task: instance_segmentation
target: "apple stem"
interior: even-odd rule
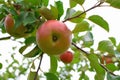
[[[102,2],[98,1],[97,3],[99,4],[96,4],[92,7],[79,14],[73,17],[68,18],[63,21],[64,22],[68,21],[69,20],[73,20],[71,19],[77,18],[89,11],[95,8],[100,6],[100,5],[104,3],[105,2]]]
[[[34,80],[37,80],[38,72],[40,69],[40,68],[42,61],[44,52],[43,51],[40,55],[40,60],[38,68],[34,77]]]

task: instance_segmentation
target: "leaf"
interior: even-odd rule
[[[28,24],[32,24],[33,23],[37,20],[34,13],[32,12],[27,12],[24,14],[23,25],[26,26]]]
[[[89,29],[89,23],[85,21],[81,21],[83,22],[77,23],[77,24],[73,30],[72,32],[75,33],[86,31]]]
[[[99,50],[103,52],[107,52],[111,54],[114,54],[114,48],[112,42],[108,40],[102,40],[104,41],[100,41],[98,46],[98,50]]]
[[[120,52],[116,50],[115,52],[114,50],[114,53],[117,59],[120,60]]]
[[[40,53],[41,52],[38,46],[35,46],[31,51],[24,55],[22,55],[29,58],[34,57]]]
[[[115,64],[111,63],[106,65],[107,69],[113,72],[117,70],[119,69],[117,68],[119,67],[115,66]]]
[[[82,72],[80,76],[79,80],[89,80],[89,77],[84,73],[86,72]]]
[[[96,73],[96,76],[94,77],[98,78],[94,80],[104,80],[105,72],[104,70],[100,65],[98,61],[98,57],[94,54],[90,53],[92,54],[88,54],[87,57],[89,59],[91,67],[95,69]]]
[[[82,11],[78,11],[72,14],[72,16],[69,18],[77,16],[80,15],[79,17],[71,19],[70,21],[75,23],[80,23],[85,18],[86,14],[84,13],[84,14],[82,14],[83,12]],[[81,14],[81,15],[80,15]]]
[[[24,1],[27,5],[31,5],[34,6],[35,4],[35,6],[39,5],[41,1],[39,0],[24,0]]]
[[[45,5],[43,6],[48,6],[49,0],[42,0],[42,3]]]
[[[57,60],[55,56],[50,56],[50,72],[55,73],[57,69],[58,63],[57,65]]]
[[[85,18],[86,14],[79,15],[82,13],[82,11],[75,11],[74,9],[68,8],[66,14],[65,19],[71,18],[76,16],[80,15],[81,16],[68,20],[75,23],[79,23]]]
[[[86,0],[71,0],[77,3],[78,4],[82,5],[85,1]]]
[[[26,38],[25,43],[27,45],[29,45],[35,42],[36,42],[36,37],[35,36],[31,36],[31,37]]]
[[[78,4],[72,0],[69,1],[70,8],[72,8],[76,6]]]
[[[57,8],[51,5],[50,8],[51,6],[51,11],[53,15],[54,13],[54,18],[57,19],[58,17],[58,12]]]
[[[47,80],[59,80],[57,76],[53,73],[44,73],[45,77],[46,75]]]
[[[107,1],[110,5],[110,6],[120,9],[120,0],[106,0],[106,3]]]
[[[120,43],[119,43],[116,48],[118,49],[116,50],[120,52]]]
[[[26,46],[22,46],[19,50],[20,53],[22,54],[26,49],[29,45],[24,45]]]
[[[91,17],[90,15],[88,19],[90,20],[104,29],[109,32],[109,25],[101,16],[97,15],[92,15]]]
[[[3,66],[1,62],[0,64],[0,69],[2,69],[2,65]]]
[[[82,39],[83,41],[83,46],[88,47],[92,46],[94,41],[93,38],[93,36],[91,32],[87,32],[83,37]]]
[[[66,15],[64,19],[68,19],[68,18],[72,17],[72,16],[76,11],[74,9],[70,8],[68,8],[66,12]]]
[[[63,14],[64,12],[63,2],[59,1],[56,1],[55,4],[57,8],[58,12],[58,21]]]
[[[55,19],[55,18],[52,12],[51,11],[51,10],[46,7],[41,7],[40,10],[40,14],[46,18],[48,20],[50,20]]]
[[[116,45],[116,39],[113,37],[109,37],[109,38],[113,44],[115,47]]]
[[[34,78],[36,74],[36,72],[34,72],[30,71],[28,76],[27,79],[28,80],[34,80]],[[36,80],[40,80],[39,79],[38,75]]]
[[[107,80],[120,80],[120,76],[116,75],[117,76],[110,74],[108,71],[107,73]]]

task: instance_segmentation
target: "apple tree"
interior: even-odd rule
[[[112,7],[120,10],[120,0],[93,0],[97,2],[87,9],[83,6],[90,0],[53,0],[55,1],[49,0],[0,0],[0,33],[2,34],[2,38],[0,35],[0,40],[5,42],[10,41],[16,42],[20,44],[20,46],[13,47],[11,53],[12,51],[11,58],[12,62],[10,64],[8,59],[6,63],[0,62],[0,76],[0,80],[11,80],[18,79],[19,76],[24,75],[27,80],[64,80],[73,80],[76,73],[78,75],[76,80],[90,80],[92,75],[94,78],[94,80],[120,80],[120,75],[114,73],[120,70],[120,44],[115,37],[111,36],[104,40],[98,42],[96,47],[94,35],[92,31],[94,27],[99,27],[103,30],[109,33],[110,29],[110,25],[103,17],[99,15],[94,13],[88,16],[88,12],[96,8],[101,7]],[[45,67],[49,68],[47,72],[41,69],[42,63],[46,63],[50,60],[49,64],[46,64]],[[15,58],[15,54],[22,58],[22,62]],[[2,64],[8,64],[3,71],[4,65]],[[1,51],[0,53],[0,58],[3,58]],[[95,74],[93,75],[87,74],[87,72]],[[43,55],[47,55],[48,59]],[[43,59],[47,59],[44,62]],[[68,7],[66,4],[69,3]],[[72,25],[72,30],[71,28]]]

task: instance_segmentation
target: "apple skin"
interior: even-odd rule
[[[113,63],[112,56],[107,56],[109,55],[105,56],[102,56],[101,59],[101,63],[104,64],[108,64]]]
[[[27,35],[27,33],[25,33],[27,30],[27,28],[21,24],[21,25],[16,28],[15,28],[14,24],[15,25],[14,19],[11,14],[9,14],[5,17],[4,24],[5,28],[8,34],[9,33],[11,36],[16,37],[23,37]]]
[[[36,40],[38,45],[41,50],[49,55],[58,55],[66,51],[67,51],[67,50],[69,47],[71,43],[71,32],[64,23],[56,20],[49,20],[45,22],[38,28],[38,29],[36,33]]]
[[[64,52],[64,53],[60,55],[60,59],[63,63],[67,64],[72,62],[73,58],[73,53],[69,51],[68,51]]]

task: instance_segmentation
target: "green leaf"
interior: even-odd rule
[[[34,13],[32,12],[27,12],[24,14],[23,25],[27,26],[26,25],[28,24],[32,24],[33,23],[37,20]]]
[[[92,46],[94,41],[93,38],[93,36],[91,32],[87,32],[83,37],[82,41],[83,39],[83,46],[88,47]]]
[[[88,54],[87,57],[89,59],[91,67],[95,69],[96,72],[96,77],[97,79],[96,80],[104,80],[105,72],[104,69],[100,65],[98,61],[98,57],[96,55],[91,53],[91,54]],[[100,76],[98,77],[98,75]],[[98,79],[99,78],[99,79]]]
[[[26,49],[29,45],[24,45],[26,46],[22,46],[19,50],[20,53],[22,54]]]
[[[86,0],[71,0],[77,3],[78,4],[82,5],[85,1]]]
[[[60,1],[56,1],[55,4],[58,10],[58,21],[63,14],[64,12],[63,2]]]
[[[113,37],[109,37],[109,38],[113,44],[115,47],[116,45],[116,39]]]
[[[56,57],[54,56],[50,56],[50,72],[55,73],[57,70],[57,66],[58,66]]]
[[[69,1],[70,8],[72,8],[76,6],[78,4],[72,0]]]
[[[42,0],[42,3],[45,5],[43,6],[48,6],[49,0]]]
[[[107,73],[107,80],[120,80],[120,76],[116,75],[117,76],[110,74],[108,71]]]
[[[65,16],[65,19],[71,18],[76,16],[78,16],[78,17],[72,19],[68,21],[74,22],[74,23],[80,23],[85,18],[86,14],[81,14],[81,13],[84,13],[82,11],[75,11],[74,9],[69,8],[67,9],[66,16]],[[79,14],[80,16],[78,16]],[[81,14],[81,15],[80,14]]]
[[[120,52],[116,50],[115,52],[114,50],[114,53],[117,59],[120,60]]]
[[[120,43],[119,43],[116,48],[118,49],[116,50],[120,52]]]
[[[44,73],[45,77],[46,75],[47,80],[59,80],[57,76],[53,73]]]
[[[41,1],[39,0],[24,0],[24,1],[26,4],[34,6],[35,4],[35,6],[39,5]]]
[[[86,31],[89,29],[89,23],[85,21],[81,21],[83,22],[77,23],[77,24],[73,30],[72,32],[75,33]]]
[[[104,29],[109,32],[109,25],[101,16],[97,15],[92,15],[91,17],[90,15],[88,19],[90,20]]]
[[[41,52],[38,46],[35,46],[31,51],[24,55],[22,55],[29,58],[34,57],[40,53]]]
[[[79,80],[89,80],[89,77],[84,73],[86,72],[82,72],[82,74],[80,76]]]
[[[29,45],[35,42],[36,42],[36,37],[35,36],[31,36],[27,38],[26,37],[25,44],[28,45]]]
[[[56,19],[53,14],[51,10],[46,7],[41,7],[40,10],[40,14],[46,18],[48,20]]]
[[[2,69],[2,63],[0,63],[0,69]]]
[[[68,8],[66,12],[66,15],[64,19],[67,19],[71,17],[76,11],[74,9],[70,8]]]
[[[58,17],[58,11],[56,7],[51,5],[50,8],[51,6],[51,11],[53,15],[54,13],[54,18],[57,19]]]
[[[86,14],[79,15],[84,12],[80,11],[78,11],[72,14],[74,15],[70,16],[73,17],[80,15],[79,17],[71,19],[70,21],[75,23],[79,23],[85,18]]]
[[[27,80],[34,80],[34,78],[36,74],[36,72],[34,72],[30,71],[29,76],[28,74]],[[39,79],[38,75],[36,80],[40,80]]]
[[[120,9],[120,0],[106,0],[106,3],[107,1],[110,5],[110,6]]]
[[[115,64],[111,63],[106,65],[107,69],[113,72],[116,70],[118,70],[118,67],[115,66]]]
[[[108,40],[102,40],[104,41],[100,41],[98,46],[98,50],[99,50],[103,52],[107,52],[111,54],[114,54],[114,48],[112,42]]]

